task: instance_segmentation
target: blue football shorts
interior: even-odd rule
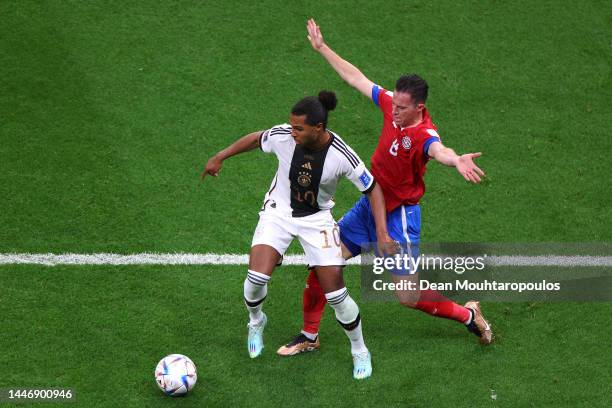
[[[364,196],[339,220],[340,236],[341,240],[353,256],[376,249],[376,240],[377,242],[375,223],[368,198]],[[402,205],[387,214],[387,229],[390,237],[400,243],[402,250],[400,255],[407,254],[416,262],[419,255],[419,246],[421,226],[421,214],[420,205]],[[399,275],[413,274],[416,270],[397,269],[390,272]]]

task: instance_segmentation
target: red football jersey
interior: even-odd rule
[[[390,212],[402,204],[407,205],[417,204],[425,191],[425,186],[423,178],[429,158],[426,152],[432,142],[441,140],[428,112],[424,108],[422,121],[414,127],[401,128],[394,123],[392,113],[392,97],[393,93],[375,85],[372,90],[372,100],[381,109],[384,119],[383,126],[378,144],[371,160],[371,172],[383,190],[387,211]]]

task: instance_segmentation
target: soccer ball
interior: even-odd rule
[[[180,354],[171,354],[160,360],[155,370],[155,378],[158,386],[166,395],[173,396],[181,396],[187,394],[194,386],[197,380],[197,374],[196,367],[190,358]]]

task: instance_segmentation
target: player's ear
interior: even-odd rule
[[[321,122],[316,125],[315,124],[315,129],[317,132],[321,132],[325,130],[325,125]]]
[[[420,112],[425,108],[425,104],[423,103],[418,103],[416,107],[416,109],[419,113]]]

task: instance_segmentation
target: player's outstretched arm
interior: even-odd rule
[[[371,97],[372,86],[375,84],[367,78],[360,70],[347,61],[343,59],[332,50],[324,41],[319,27],[313,19],[309,19],[307,23],[308,38],[313,48],[320,53],[340,76],[347,83],[369,98]]]
[[[480,157],[483,153],[472,153],[464,154],[459,156],[451,149],[445,146],[440,142],[435,142],[430,145],[427,153],[430,157],[447,166],[454,167],[465,179],[467,181],[474,183],[480,183],[485,174],[474,162],[473,159]]]
[[[216,154],[209,159],[201,176],[202,181],[208,175],[214,176],[216,177],[221,169],[223,161],[232,156],[255,149],[259,146],[259,139],[262,131],[258,131],[249,134],[241,138]]]
[[[386,210],[383,192],[379,185],[377,183],[369,194],[367,194],[369,200],[376,226],[377,244],[380,255],[387,254],[392,255],[399,252],[399,244],[388,235],[387,225]]]

